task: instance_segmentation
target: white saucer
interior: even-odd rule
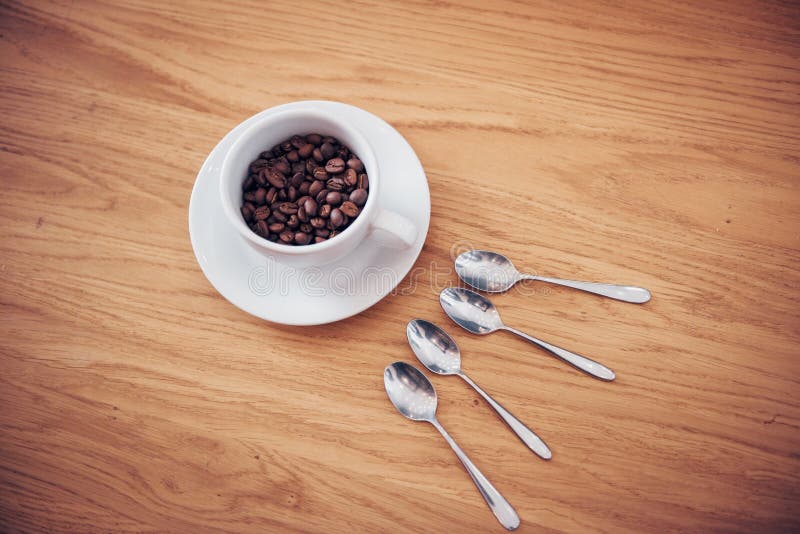
[[[328,323],[350,317],[372,306],[393,290],[411,269],[424,244],[430,222],[430,199],[426,175],[413,149],[397,131],[379,117],[353,106],[327,101],[306,101],[292,103],[268,109],[240,124],[225,136],[212,151],[200,169],[192,192],[189,209],[189,228],[192,246],[205,276],[223,297],[243,311],[272,322],[293,325],[311,325]],[[372,145],[381,170],[380,205],[407,217],[417,226],[418,234],[415,244],[404,251],[383,248],[369,237],[350,255],[336,264],[300,270],[277,264],[250,247],[227,221],[220,202],[218,184],[220,168],[228,148],[254,118],[290,109],[313,109],[338,116],[360,130]]]

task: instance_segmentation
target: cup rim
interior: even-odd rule
[[[256,120],[240,134],[227,151],[220,168],[220,176],[218,193],[225,213],[229,220],[243,237],[255,245],[276,253],[301,256],[325,251],[342,243],[336,240],[351,230],[355,230],[359,227],[368,224],[366,214],[374,209],[374,200],[379,170],[374,151],[368,140],[356,129],[332,115],[316,110],[286,110],[269,114]],[[297,246],[276,243],[259,236],[249,228],[242,217],[239,209],[232,206],[225,193],[226,185],[235,178],[230,171],[233,155],[239,147],[270,123],[280,118],[294,117],[299,118],[315,117],[333,122],[366,149],[374,163],[374,167],[369,175],[370,181],[370,193],[366,203],[355,221],[340,234],[321,243],[311,243],[307,245]],[[363,154],[358,154],[359,159],[364,161]]]

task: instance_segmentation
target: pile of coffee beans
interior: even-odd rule
[[[369,179],[360,159],[335,138],[312,133],[304,136],[296,135],[261,153],[258,158],[250,163],[247,176],[242,185],[243,192],[242,215],[253,232],[270,241],[290,245],[305,245],[322,242],[342,232],[357,218],[366,202],[369,194]]]

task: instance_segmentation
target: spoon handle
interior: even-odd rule
[[[458,375],[466,382],[489,403],[503,420],[511,429],[523,443],[529,447],[535,454],[546,460],[551,459],[552,455],[550,450],[543,440],[483,390],[466,375],[462,373]]]
[[[535,344],[548,351],[557,357],[590,375],[605,381],[611,381],[615,379],[615,373],[608,368],[597,362],[585,357],[567,350],[553,345],[515,329],[510,327],[504,327],[504,329],[517,335]]]
[[[569,287],[626,302],[633,303],[645,303],[649,301],[651,297],[650,291],[641,287],[578,281],[528,275],[521,275],[521,279],[528,280],[536,280]]]
[[[463,465],[492,512],[504,528],[510,531],[514,530],[519,527],[520,521],[519,517],[511,505],[472,462],[468,457],[436,419],[430,421],[435,428],[439,431],[451,447]]]

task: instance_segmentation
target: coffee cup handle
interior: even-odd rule
[[[403,249],[411,247],[415,243],[417,235],[417,228],[408,218],[390,210],[382,209],[372,223],[372,236],[380,244],[390,248]]]

